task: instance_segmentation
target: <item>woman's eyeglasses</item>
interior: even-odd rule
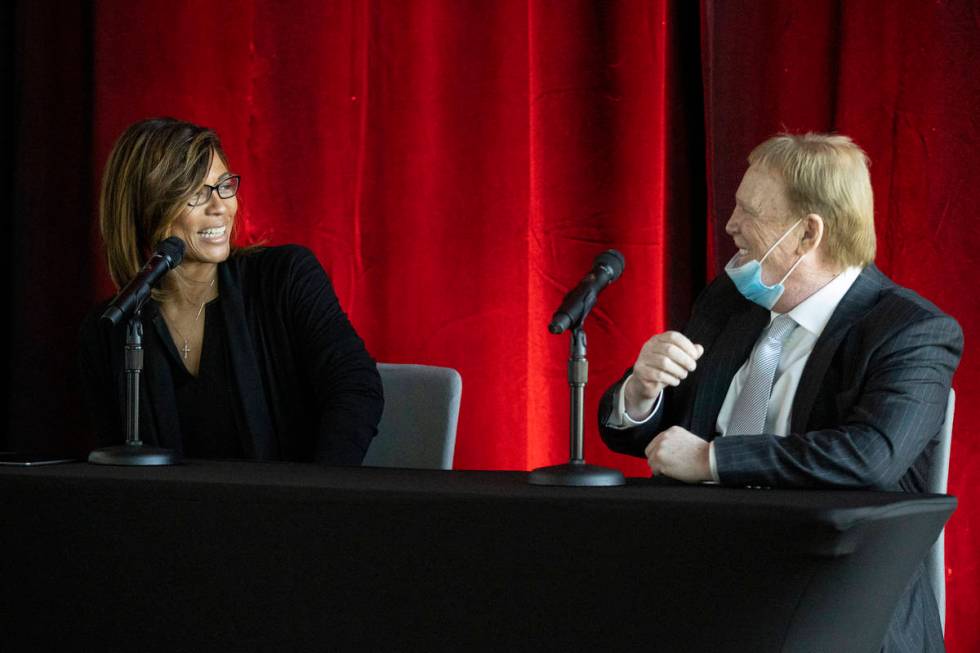
[[[229,199],[233,197],[237,194],[240,183],[240,175],[234,175],[223,180],[214,186],[203,184],[203,188],[189,198],[188,205],[192,207],[198,206],[209,202],[212,192],[216,191],[219,197],[223,199]]]

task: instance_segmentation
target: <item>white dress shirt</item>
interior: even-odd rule
[[[862,271],[857,267],[849,267],[822,288],[787,313],[799,325],[793,330],[784,344],[775,374],[765,422],[765,433],[784,437],[789,433],[793,400],[806,363],[816,342],[842,299]],[[725,437],[735,402],[748,376],[750,356],[733,378],[717,418],[716,432]],[[625,411],[624,381],[617,390],[613,403],[613,411],[606,423],[607,427],[623,429],[645,423],[659,410],[662,400],[662,394],[658,397],[651,413],[641,420],[633,420]],[[709,457],[712,477],[718,482],[714,448],[709,446]],[[771,311],[770,322],[780,314]]]

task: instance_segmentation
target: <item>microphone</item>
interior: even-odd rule
[[[625,264],[624,256],[616,250],[610,249],[598,255],[594,261],[592,269],[575,288],[566,295],[558,309],[554,314],[548,328],[551,333],[559,334],[576,324],[580,324],[595,304],[598,294],[608,285],[619,278],[623,271]]]
[[[122,289],[103,314],[101,319],[110,321],[114,325],[118,324],[141,307],[149,296],[151,288],[156,283],[168,272],[177,266],[181,261],[184,254],[185,244],[180,238],[173,236],[160,242],[149,260],[134,278]]]

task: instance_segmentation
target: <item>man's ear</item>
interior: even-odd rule
[[[801,255],[809,253],[817,249],[822,241],[824,233],[824,223],[823,218],[819,215],[814,213],[810,213],[803,218],[802,226],[803,226],[801,237],[797,250],[797,254]]]

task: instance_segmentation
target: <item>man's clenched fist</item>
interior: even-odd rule
[[[632,375],[624,387],[624,396],[626,411],[631,418],[638,420],[643,419],[650,413],[658,396],[666,386],[678,386],[696,367],[696,361],[703,355],[704,348],[691,342],[687,337],[677,331],[668,331],[651,337],[643,346],[634,365]]]
[[[661,474],[689,483],[711,480],[709,443],[696,435],[679,426],[674,426],[658,434],[645,448],[648,463],[654,476]]]

